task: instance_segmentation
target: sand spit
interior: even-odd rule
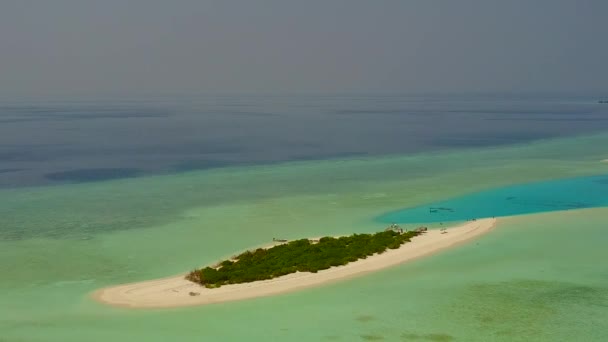
[[[102,289],[93,293],[93,298],[100,302],[115,306],[134,308],[163,308],[201,305],[247,299],[284,293],[345,279],[396,265],[452,247],[456,246],[490,231],[496,225],[496,219],[488,218],[468,222],[460,226],[448,228],[444,234],[439,230],[431,230],[394,250],[388,250],[384,253],[353,262],[343,266],[335,267],[315,273],[299,272],[273,279],[242,284],[227,285],[214,289],[208,289],[184,279],[184,275],[161,279],[121,285]]]

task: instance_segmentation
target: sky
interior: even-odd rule
[[[540,92],[608,93],[608,1],[602,0],[458,0],[375,0],[314,0],[298,1],[226,0],[216,1],[194,0],[0,0],[0,93],[10,96],[28,96],[63,94],[137,94],[258,93],[315,93]]]

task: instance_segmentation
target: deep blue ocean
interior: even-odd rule
[[[321,159],[412,153],[521,143],[541,139],[598,132],[608,129],[608,105],[598,104],[598,97],[584,96],[420,95],[416,96],[394,95],[301,95],[297,96],[226,96],[122,98],[86,100],[55,99],[49,100],[12,100],[0,102],[0,187],[17,187],[93,181],[232,166]]]

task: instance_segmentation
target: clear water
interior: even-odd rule
[[[397,211],[380,216],[378,220],[382,222],[397,222],[404,223],[461,221],[477,218],[506,216],[555,211],[578,209],[608,206],[608,174],[599,176],[572,178],[510,186],[469,194],[464,196]]]
[[[453,199],[460,200],[510,189],[575,182],[569,198],[564,189],[558,191],[562,203],[588,202],[602,194],[608,164],[598,162],[608,157],[608,134],[598,134],[496,147],[482,147],[393,156],[372,156],[336,160],[291,162],[280,164],[201,170],[163,175],[39,187],[31,186],[0,190],[0,342],[77,341],[325,341],[608,341],[608,290],[606,208],[559,211],[502,218],[497,229],[475,242],[417,261],[347,281],[278,296],[207,306],[161,310],[130,310],[104,306],[89,299],[90,292],[104,286],[173,275],[204,265],[278,236],[287,238],[377,231],[387,224],[376,219],[390,213]],[[537,201],[523,201],[520,206],[541,210]],[[80,168],[87,159],[66,158]],[[484,198],[470,204],[484,205]]]

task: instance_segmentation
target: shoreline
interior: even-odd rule
[[[218,288],[209,289],[185,279],[185,274],[172,277],[108,287],[93,292],[92,296],[96,301],[113,306],[132,308],[168,308],[203,305],[261,297],[280,294],[339,281],[394,266],[453,247],[463,244],[492,230],[498,221],[494,217],[467,222],[459,226],[446,228],[447,233],[443,233],[439,230],[430,230],[424,234],[413,238],[411,242],[403,244],[400,248],[355,261],[343,266],[334,267],[314,273],[298,272],[272,279],[248,283],[225,285]],[[197,294],[192,297],[191,292]]]

